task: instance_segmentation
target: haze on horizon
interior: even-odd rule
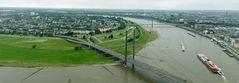
[[[0,0],[0,7],[31,7],[36,8],[34,7],[41,8],[86,8],[105,9],[154,9],[173,10],[239,10],[239,1],[237,0]]]

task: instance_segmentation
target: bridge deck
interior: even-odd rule
[[[161,77],[158,79],[162,79],[162,78],[167,80],[167,83],[193,83],[192,81],[180,78],[181,77],[177,77],[173,75],[172,75],[166,71],[162,70],[160,70],[160,69],[150,65],[137,60],[133,60],[132,57],[128,57],[128,63],[133,64],[138,67],[142,69],[147,70],[155,74],[159,77]],[[120,60],[124,61],[124,55],[122,55],[116,52],[106,48],[100,46],[93,43],[85,42],[87,41],[77,39],[72,37],[62,36],[55,36],[58,37],[63,38],[70,42],[83,45],[88,46],[97,50],[105,53],[111,55],[111,56]]]

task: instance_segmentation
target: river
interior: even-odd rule
[[[219,46],[213,43],[209,39],[170,25],[159,23],[155,23],[154,28],[149,27],[145,27],[146,29],[151,30],[157,31],[159,38],[152,42],[146,45],[146,47],[137,54],[136,59],[151,65],[169,72],[171,74],[185,79],[189,79],[196,83],[238,83],[239,71],[239,63],[236,59],[232,58],[225,54]],[[131,72],[120,66],[90,66],[68,67],[48,67],[41,70],[37,68],[30,68],[8,67],[0,67],[0,83],[77,83],[81,82],[86,83],[132,83],[151,83],[143,78],[136,74]],[[226,80],[224,80],[217,74],[213,73],[198,59],[196,55],[202,53],[208,55],[208,57],[220,67],[222,68],[225,74]],[[125,18],[140,24],[150,24],[151,20],[134,19],[130,18]],[[182,43],[184,46],[186,52],[182,52]],[[196,35],[196,37],[186,34],[189,33]]]
[[[154,66],[167,71],[173,75],[186,79],[190,79],[192,81],[196,83],[238,83],[239,81],[239,62],[235,59],[230,57],[222,51],[223,49],[206,38],[177,27],[161,23],[155,23],[157,22],[153,23],[155,24],[153,28],[149,26],[144,26],[146,29],[151,30],[157,31],[158,35],[158,39],[150,43],[142,50],[138,53],[137,54],[136,59]],[[223,71],[225,74],[226,79],[225,80],[217,74],[213,73],[197,58],[197,54],[200,54],[198,53],[206,54],[209,58],[211,60],[218,66],[223,69]],[[150,20],[140,19],[130,18],[126,18],[124,19],[130,20],[139,24],[150,24],[153,22]],[[183,44],[186,52],[182,52],[182,42]],[[196,37],[187,34],[187,33],[194,34]]]
[[[0,83],[152,83],[148,81],[127,69],[123,67],[120,65],[82,65],[84,66],[72,67],[46,67],[42,69],[40,68],[30,68],[10,67],[0,67]]]

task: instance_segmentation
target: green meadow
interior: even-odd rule
[[[0,65],[3,66],[27,66],[31,67],[40,66],[64,66],[92,64],[98,64],[111,63],[115,61],[109,57],[105,57],[103,54],[99,53],[96,51],[86,47],[82,46],[79,46],[83,49],[75,50],[75,48],[76,44],[74,44],[70,43],[63,39],[57,38],[42,37],[22,36],[21,36],[0,35]]]

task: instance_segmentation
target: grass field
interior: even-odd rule
[[[99,40],[102,42],[95,42],[98,44],[109,49],[113,50],[122,54],[124,54],[125,46],[124,48],[125,44],[125,30],[122,30],[118,31],[113,31],[112,33],[108,34],[99,34],[94,36],[95,38],[99,38],[94,40],[96,41]],[[141,36],[137,39],[136,40],[136,51],[138,51],[145,47],[146,44],[151,41],[155,40],[157,37],[157,33],[153,31],[148,31],[141,27],[138,27],[139,31],[136,30],[136,35],[140,35]],[[128,49],[129,55],[132,54],[132,50],[133,46],[132,47],[132,42],[128,42]],[[128,30],[128,35],[129,39],[133,37],[133,30],[131,29]],[[106,39],[103,37],[111,34],[115,35],[113,39]],[[123,33],[123,35],[118,35],[121,33]]]
[[[82,50],[79,50],[75,51],[74,48],[77,45],[68,42],[62,39],[56,38],[52,38],[42,37],[44,38],[36,37],[22,36],[18,36],[0,35],[0,65],[5,66],[68,66],[72,65],[91,64],[96,64],[109,63],[114,62],[113,60],[108,57],[106,57],[96,51],[90,49],[86,47],[82,46]],[[36,48],[31,47],[36,44]]]

